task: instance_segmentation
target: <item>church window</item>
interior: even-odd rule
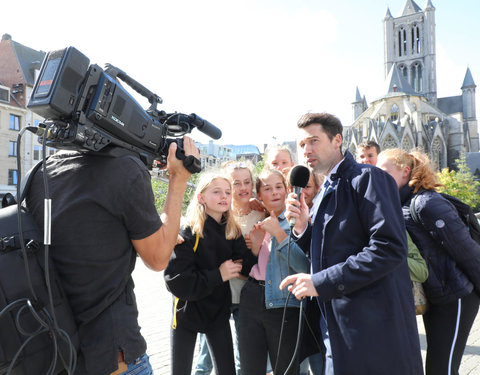
[[[412,144],[410,140],[409,136],[405,136],[402,142],[402,149],[408,152],[409,151],[411,150],[412,146]]]
[[[406,31],[404,28],[403,33],[403,41],[402,39],[403,45],[403,52],[405,56],[407,53],[407,42]]]
[[[419,53],[421,52],[420,39],[420,30],[419,26],[416,26],[415,30],[416,32],[416,52]]]
[[[398,52],[400,58],[402,55],[402,46],[401,35],[401,31],[399,31],[398,34]]]
[[[390,117],[391,121],[397,121],[399,117],[399,108],[397,104],[393,104],[392,108],[391,106]]]
[[[399,69],[401,73],[404,77],[407,77],[408,75],[407,69],[405,65],[404,64],[400,64],[399,67]]]
[[[423,73],[421,64],[419,62],[415,62],[412,66],[411,71],[411,85],[415,92],[421,92],[423,89]]]
[[[396,148],[398,147],[397,143],[394,138],[390,135],[388,135],[385,139],[382,145],[382,150],[392,148]]]

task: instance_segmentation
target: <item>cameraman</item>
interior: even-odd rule
[[[153,374],[146,351],[146,344],[137,321],[137,312],[132,275],[137,253],[149,268],[160,272],[166,267],[179,231],[182,202],[190,174],[175,156],[177,144],[171,143],[166,166],[170,175],[167,198],[160,218],[156,210],[149,171],[137,156],[129,155],[110,157],[97,153],[63,152],[47,158],[48,185],[52,201],[51,238],[51,256],[62,286],[65,291],[77,323],[79,344],[77,365],[75,375],[91,374],[96,375],[121,374],[137,369],[136,375]],[[40,168],[33,178],[27,204],[39,226],[43,229],[44,213],[44,193],[43,172]],[[191,138],[183,137],[185,155],[200,156]]]

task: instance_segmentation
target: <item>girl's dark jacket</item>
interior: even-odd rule
[[[420,223],[415,223],[411,216],[410,209],[410,204],[413,197],[413,190],[406,184],[400,191],[403,212],[408,232],[426,261],[429,272],[429,277],[423,285],[427,298],[431,303],[438,304],[448,303],[471,293],[473,289],[480,291],[480,245],[472,239],[466,226],[458,215],[456,208],[448,201],[435,191],[427,190],[421,191],[415,201],[415,211],[419,217]]]
[[[236,260],[243,259],[242,275],[247,275],[257,259],[246,246],[243,236],[233,240],[226,240],[225,235],[225,223],[218,224],[212,217],[207,215],[204,227],[203,238],[200,238],[196,253],[193,249],[196,238],[189,227],[184,227],[179,234],[184,238],[184,242],[176,246],[173,252],[168,265],[164,272],[164,277],[169,291],[180,300],[177,307],[177,325],[199,332],[206,332],[220,324],[228,322],[231,312],[231,293],[228,281],[223,283],[219,268],[222,263],[229,259]]]

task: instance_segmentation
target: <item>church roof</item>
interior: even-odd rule
[[[457,113],[463,112],[463,107],[462,96],[452,96],[450,97],[438,98],[437,101],[437,105],[440,110],[446,114],[449,115]]]
[[[465,76],[464,81],[461,88],[462,89],[469,87],[476,87],[471,73],[469,68],[467,67],[466,75]]]
[[[389,73],[385,81],[386,89],[386,94],[402,92],[408,94],[416,94],[412,88],[405,78],[401,74],[398,68],[396,63],[394,63],[391,68]]]
[[[402,13],[402,16],[404,16],[419,12],[421,12],[422,11],[420,7],[412,0],[407,0]]]

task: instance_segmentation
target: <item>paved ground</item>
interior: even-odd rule
[[[139,311],[139,319],[143,334],[147,341],[148,347],[147,351],[150,356],[152,365],[156,375],[170,375],[170,349],[169,332],[171,319],[172,299],[170,293],[166,290],[163,278],[163,273],[159,273],[151,271],[146,268],[141,260],[138,260],[136,269],[134,272],[135,290]],[[480,316],[478,316],[470,335],[460,369],[460,375],[480,375]],[[425,338],[422,319],[418,318],[418,324],[423,356],[425,356]]]

